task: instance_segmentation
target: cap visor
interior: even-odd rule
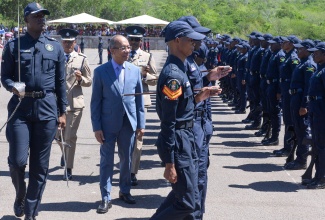
[[[200,27],[192,28],[197,32],[198,32],[202,34],[207,34],[211,32],[211,29],[201,26]]]
[[[76,39],[74,38],[60,38],[64,41],[74,41]]]
[[[258,37],[259,40],[265,40],[265,38],[263,37]]]
[[[193,32],[188,34],[185,36],[194,40],[203,40],[206,36],[197,32]]]
[[[34,11],[29,14],[35,14],[41,12],[42,12],[47,15],[51,14],[50,13],[47,9],[39,9],[41,10]]]
[[[286,37],[282,37],[281,35],[280,39],[284,41],[288,41],[290,40]]]
[[[306,50],[309,50],[307,51],[314,52],[320,50],[317,48],[311,48]]]
[[[294,47],[299,48],[305,47],[303,45],[299,44],[294,44],[293,43]]]
[[[142,38],[144,36],[142,35],[128,35],[128,37],[135,37]]]

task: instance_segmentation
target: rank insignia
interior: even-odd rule
[[[293,59],[292,64],[299,64],[299,60],[294,60]]]
[[[178,80],[174,79],[172,79],[167,82],[167,85],[164,85],[162,92],[171,100],[177,100],[178,97],[182,95],[182,89]]]
[[[281,57],[280,60],[280,62],[284,62],[285,61],[285,57]]]
[[[46,44],[45,47],[46,50],[49,51],[53,51],[54,49],[52,45],[50,44]]]
[[[307,66],[306,71],[314,72],[315,70],[315,68],[313,67],[308,67]]]

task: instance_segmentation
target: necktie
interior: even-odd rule
[[[133,49],[131,52],[131,58],[135,58],[134,57],[136,53]]]
[[[66,62],[68,62],[70,57],[70,55],[68,54],[64,55],[66,56]]]

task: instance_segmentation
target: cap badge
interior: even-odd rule
[[[53,51],[54,49],[52,45],[50,44],[46,44],[45,47],[46,50],[49,51]]]
[[[137,33],[137,29],[134,29],[133,33],[134,31],[135,35]]]
[[[68,38],[70,36],[69,32],[67,32],[66,35]]]

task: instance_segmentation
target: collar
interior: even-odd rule
[[[43,34],[40,35],[38,39],[34,39],[27,31],[25,35],[26,36],[29,42],[38,41],[43,43],[44,45],[45,41],[45,38]]]
[[[111,60],[113,68],[114,68],[115,71],[116,67],[120,67],[118,68],[122,69],[124,68],[125,70],[125,62],[121,65],[116,63],[114,59],[112,58]]]
[[[182,59],[180,59],[174,55],[170,54],[167,59],[168,61],[168,63],[172,63],[178,66],[179,70],[180,69],[185,73],[186,71],[184,63],[180,60]]]

